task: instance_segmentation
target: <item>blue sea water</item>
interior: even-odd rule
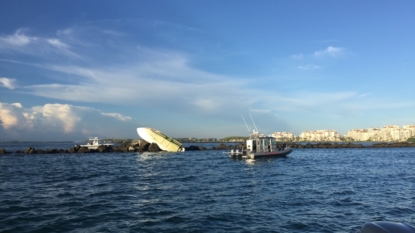
[[[189,151],[182,153],[111,153],[28,155],[9,154],[0,156],[0,232],[356,232],[366,221],[387,221],[402,222],[415,225],[415,148],[364,148],[360,149],[297,149],[286,158],[258,160],[237,160],[229,158],[223,151]],[[70,148],[74,143],[53,144],[39,143],[30,146],[37,148]],[[15,144],[11,145],[0,144],[10,151],[26,148]]]

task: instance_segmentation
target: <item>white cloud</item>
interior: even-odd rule
[[[15,89],[16,85],[15,87],[15,81],[17,80],[8,78],[2,77],[0,79],[0,86],[2,86],[9,89]]]
[[[314,53],[305,55],[301,53],[299,54],[294,54],[290,56],[292,59],[297,60],[301,60],[313,58],[321,58],[329,56],[330,57],[337,57],[343,54],[344,54],[345,50],[344,48],[338,47],[330,46],[325,49],[316,51]]]
[[[0,140],[12,140],[16,139],[23,140],[27,139],[36,140],[56,140],[53,135],[60,135],[60,138],[67,136],[72,139],[82,139],[91,136],[104,136],[125,135],[124,129],[127,127],[133,132],[137,125],[132,118],[118,113],[105,113],[93,108],[69,105],[67,104],[46,104],[43,106],[35,106],[31,108],[25,108],[19,103],[9,104],[0,102],[0,122],[1,130],[5,131],[1,133]],[[12,139],[10,135],[15,136]]]
[[[314,65],[305,65],[303,66],[298,66],[298,69],[305,70],[314,70],[322,68],[320,67],[322,66]]]
[[[370,95],[370,93],[363,93],[358,96],[360,97],[365,97]]]
[[[320,58],[326,56],[337,57],[341,54],[343,53],[344,49],[339,47],[336,47],[330,46],[326,48],[326,49],[314,52],[314,56]]]
[[[19,29],[12,35],[0,36],[0,51],[15,54],[22,54],[31,56],[37,58],[51,60],[62,59],[62,54],[66,58],[79,59],[83,60],[83,58],[71,50],[70,46],[57,38],[36,37],[32,36],[26,35],[27,30],[23,29]]]
[[[57,39],[53,38],[51,39],[47,39],[47,42],[52,45],[60,49],[68,49],[69,47],[68,45],[64,43]]]
[[[131,121],[132,119],[132,117],[124,116],[118,113],[100,113],[104,116],[108,116],[112,117],[121,121]]]
[[[210,113],[218,111],[226,111],[226,107],[230,102],[237,101],[237,106],[240,98],[248,97],[242,91],[247,84],[247,80],[232,81],[234,77],[213,74],[193,68],[189,64],[189,60],[186,56],[173,51],[161,50],[160,51],[140,48],[139,56],[131,58],[130,64],[121,64],[115,63],[110,66],[101,66],[94,68],[82,66],[66,65],[48,65],[43,67],[47,69],[60,72],[78,77],[79,83],[70,85],[56,84],[47,84],[27,86],[23,89],[28,93],[49,98],[71,101],[86,102],[124,104],[136,106],[155,106],[176,111],[185,111]],[[216,94],[212,96],[212,89]]]
[[[42,113],[44,120],[48,122],[49,126],[58,127],[62,127],[64,133],[69,133],[74,131],[77,124],[81,121],[81,117],[79,117],[77,113],[82,108],[78,107],[74,107],[70,105],[64,104],[66,105],[58,104],[47,104],[43,106],[32,107],[34,111]]]
[[[17,103],[11,104],[0,103],[0,122],[3,128],[5,129],[9,129],[12,127],[18,127],[22,126],[22,123],[25,122],[25,117],[24,119],[23,114],[16,114],[16,112],[21,112],[21,108],[22,108],[21,104]]]
[[[295,54],[291,55],[291,58],[298,60],[300,60],[304,58],[304,55],[302,54]]]
[[[37,38],[35,37],[30,37],[25,35],[24,33],[25,29],[19,29],[12,35],[4,36],[0,36],[0,48],[3,47],[19,46],[23,46],[27,45],[33,41],[37,40]]]

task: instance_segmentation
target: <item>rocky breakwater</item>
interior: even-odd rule
[[[129,143],[123,142],[116,146],[114,145],[104,145],[98,146],[95,150],[84,146],[76,145],[68,149],[59,149],[55,148],[47,149],[37,149],[32,147],[28,147],[23,150],[18,150],[14,152],[7,151],[3,148],[0,148],[0,154],[13,154],[11,153],[18,154],[73,154],[77,153],[80,154],[91,153],[120,152],[118,153],[127,152],[157,152],[162,151],[156,143],[149,143],[143,140],[134,140]]]
[[[7,152],[4,148],[0,148],[0,154],[7,154]]]
[[[123,142],[116,146],[114,145],[102,145],[95,149],[90,149],[87,147],[76,145],[68,149],[60,149],[56,148],[46,149],[37,149],[32,147],[28,147],[23,150],[18,150],[13,152],[7,151],[0,147],[0,154],[75,154],[98,153],[102,153],[111,152],[115,153],[132,152],[158,152],[162,151],[156,143],[150,143],[144,140],[133,140],[131,143]],[[240,143],[239,145],[232,146],[228,146],[223,144],[210,148],[199,146],[193,146],[185,147],[185,151],[206,150],[222,150],[239,149],[244,147],[244,144]]]
[[[47,149],[39,149],[28,147],[23,150],[18,150],[14,152],[7,151],[3,148],[0,148],[0,155],[7,154],[71,154],[100,153],[113,152],[117,153],[128,152],[157,152],[162,151],[156,143],[149,143],[143,140],[133,140],[131,143],[123,142],[116,146],[112,145],[108,146],[102,145],[95,149],[91,149],[78,145],[68,149],[59,149],[55,148]],[[316,149],[333,148],[331,149],[350,148],[392,148],[415,147],[415,143],[403,142],[385,143],[387,142],[368,144],[365,145],[357,143],[332,143],[328,142],[314,143],[296,143],[292,142],[290,143],[277,143],[277,147],[282,147],[289,146],[296,149],[305,149],[309,148]],[[191,146],[185,147],[185,151],[214,150],[219,150],[246,149],[244,143],[240,143],[236,145],[227,145],[222,143],[217,146],[209,148],[198,146]]]
[[[292,148],[299,149],[304,149],[309,148],[318,149],[331,148],[335,149],[346,148],[384,148],[405,147],[415,147],[415,143],[404,142],[384,143],[380,143],[366,144],[366,145],[359,143],[333,143],[329,142],[311,143],[297,143],[291,142],[285,143],[279,142],[276,147],[283,147],[288,146]],[[221,144],[218,146],[210,148],[206,148],[201,146],[194,146],[186,147],[186,151],[201,150],[221,150],[242,149],[246,149],[245,143],[240,143],[237,145],[229,145]]]
[[[226,145],[223,143],[222,143],[217,146],[216,146],[209,148],[204,147],[200,146],[193,146],[185,147],[185,151],[189,151],[206,150],[226,150],[237,149],[241,149],[245,148],[245,144],[241,143],[240,143],[236,145]]]

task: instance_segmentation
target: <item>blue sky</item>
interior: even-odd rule
[[[195,1],[191,0],[165,1],[15,1],[2,0],[0,7],[0,140],[79,140],[93,136],[123,138],[138,138],[135,128],[144,126],[156,128],[173,137],[219,138],[233,135],[246,136],[248,132],[241,115],[242,113],[252,129],[251,114],[259,131],[268,134],[278,131],[288,131],[298,135],[305,130],[334,129],[343,135],[350,129],[415,124],[415,2],[411,0],[391,1],[307,1]]]

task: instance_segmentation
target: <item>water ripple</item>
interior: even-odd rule
[[[0,232],[231,232],[355,232],[363,223],[371,221],[396,221],[415,224],[415,155],[415,148],[376,148],[372,149],[296,149],[287,159],[239,160],[230,159],[220,151],[191,151],[183,153],[116,153],[71,155],[6,155],[0,157]]]

